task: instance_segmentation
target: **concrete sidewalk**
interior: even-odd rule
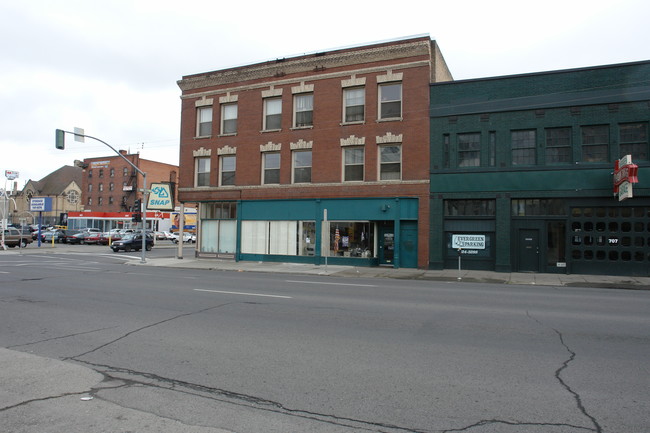
[[[568,274],[525,273],[464,270],[460,272],[456,269],[430,270],[403,268],[396,269],[389,267],[363,267],[332,265],[322,265],[291,263],[223,260],[207,258],[195,258],[193,249],[189,250],[192,244],[187,244],[183,259],[176,258],[178,246],[172,243],[158,242],[154,248],[169,250],[167,258],[152,258],[147,256],[144,264],[132,257],[140,252],[130,252],[131,259],[127,259],[129,265],[154,266],[221,271],[262,272],[366,278],[387,278],[459,282],[471,282],[524,285],[562,286],[650,290],[650,277]],[[0,256],[4,254],[54,254],[58,253],[85,254],[96,248],[111,251],[105,246],[81,245],[54,245],[45,244],[40,248],[33,245],[23,249],[0,250]]]
[[[410,279],[419,280],[471,282],[525,285],[563,286],[650,290],[650,277],[587,275],[577,274],[505,273],[490,271],[463,270],[459,272],[457,269],[433,270],[428,270],[404,268],[395,269],[390,267],[362,267],[272,262],[233,261],[229,260],[189,258],[185,256],[183,259],[173,258],[147,258],[145,264],[134,261],[128,264],[144,266],[155,266],[222,271],[253,272],[266,272],[344,277]]]
[[[102,391],[124,386],[123,382],[107,379],[101,374],[89,368],[77,364],[6,349],[0,347],[0,423],[2,432],[38,433],[49,432],[84,433],[142,432],[161,433],[229,433],[224,430],[215,428],[188,425],[176,420],[121,406],[102,398]]]

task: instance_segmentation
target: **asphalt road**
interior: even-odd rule
[[[86,366],[105,375],[104,385],[95,391],[96,398],[187,425],[218,428],[234,432],[482,432],[554,433],[593,432],[621,433],[650,431],[650,291],[445,283],[387,279],[356,279],[124,266],[123,262],[139,259],[138,253],[116,254],[89,246],[88,254],[0,255],[0,347]],[[0,409],[0,421],[13,413]]]

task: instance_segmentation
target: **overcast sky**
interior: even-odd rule
[[[55,129],[84,128],[86,134],[100,138],[116,148],[140,153],[143,158],[178,165],[180,90],[175,82],[187,75],[330,49],[425,34],[437,41],[455,80],[601,65],[650,59],[650,2],[646,0],[548,0],[543,2],[522,0],[468,1],[405,0],[394,2],[372,0],[311,2],[304,1],[120,0],[104,2],[64,0],[35,0],[2,2],[0,10],[0,170],[19,171],[19,189],[30,179],[37,180],[77,159],[115,155],[109,148],[97,142],[76,143],[68,136],[65,152],[54,148]]]

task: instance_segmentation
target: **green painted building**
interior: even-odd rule
[[[650,152],[648,138],[648,124],[650,120],[650,61],[625,64],[432,84],[430,88],[431,108],[430,249],[430,268],[437,269],[458,267],[459,258],[463,268],[501,271],[637,275],[650,275]],[[638,166],[638,183],[625,183],[626,192],[632,185],[632,197],[614,195],[614,161],[631,154],[632,163]]]

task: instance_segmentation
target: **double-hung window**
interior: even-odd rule
[[[536,130],[522,130],[520,131],[511,131],[511,147],[512,165],[536,165]]]
[[[294,127],[300,128],[301,127],[306,127],[313,126],[313,93],[306,93],[304,94],[298,94],[294,96]]]
[[[293,152],[293,183],[307,183],[311,182],[312,160],[312,150],[298,150]]]
[[[279,97],[275,98],[268,98],[264,99],[264,122],[263,129],[268,131],[269,130],[281,130],[282,104],[282,99]]]
[[[401,145],[387,145],[380,147],[380,180],[401,180]]]
[[[560,127],[558,128],[550,128],[546,129],[546,152],[545,156],[546,160],[546,164],[564,164],[572,162],[572,144],[571,140],[572,132],[572,127]]]
[[[640,123],[619,124],[620,138],[620,157],[627,155],[632,155],[633,160],[648,160],[648,122],[642,122]]]
[[[236,155],[224,155],[220,157],[220,186],[235,185]]]
[[[379,119],[394,119],[402,117],[402,83],[391,83],[389,84],[384,84],[379,86],[380,112]]]
[[[466,133],[462,134],[458,134],[457,138],[458,144],[458,167],[480,167],[480,158],[481,154],[480,139],[481,135],[478,133]]]
[[[225,135],[230,134],[237,134],[237,129],[238,107],[237,103],[230,103],[228,104],[223,104],[221,108],[221,134]]]
[[[594,126],[584,126],[581,128],[582,144],[582,162],[607,162],[609,159],[609,125],[596,125]]]
[[[195,160],[195,187],[210,186],[210,157],[196,157]]]
[[[280,152],[266,152],[262,154],[263,160],[263,184],[280,184]]]
[[[344,122],[362,122],[365,118],[365,87],[356,87],[352,88],[344,89]]]
[[[365,153],[363,147],[350,147],[348,148],[344,148],[344,181],[364,181],[364,157]]]
[[[206,137],[211,135],[212,127],[212,107],[207,106],[197,108],[197,136],[202,137]]]

